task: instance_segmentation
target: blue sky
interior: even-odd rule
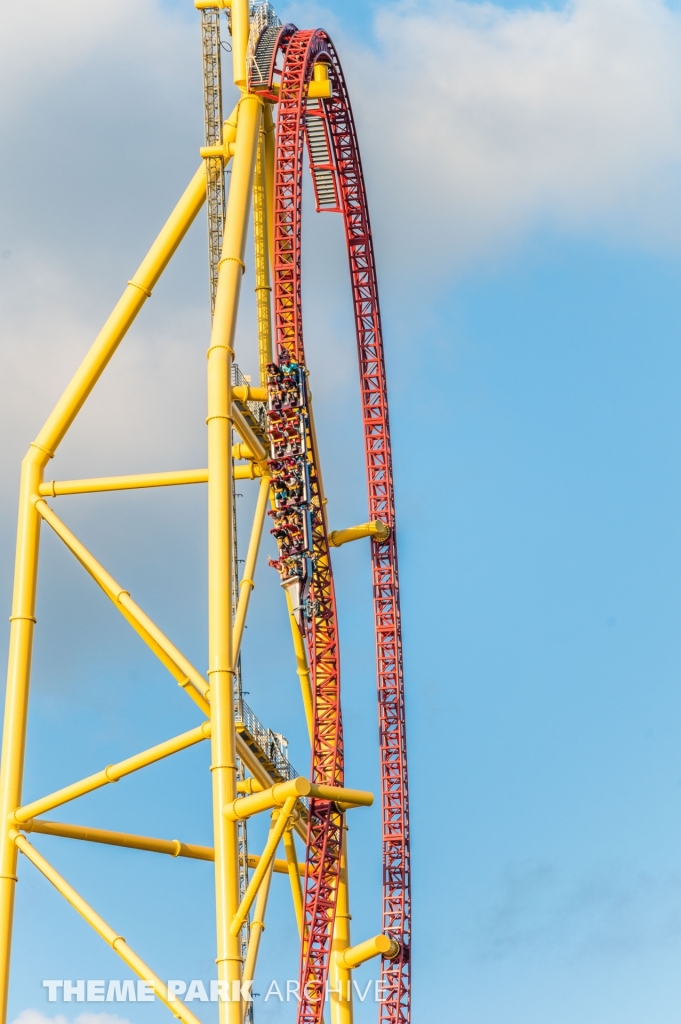
[[[385,326],[400,531],[414,841],[414,1018],[480,1024],[677,1024],[681,1016],[681,685],[681,403],[681,14],[658,0],[576,0],[572,5],[360,2],[279,5],[282,18],[332,31],[350,82],[372,207]],[[4,12],[0,154],[0,468],[0,576],[4,605],[9,610],[19,461],[196,165],[202,130],[198,31],[191,4],[122,1],[100,8],[68,0],[56,11],[39,0],[32,75],[25,73],[24,14]],[[43,542],[26,799],[80,777],[199,722],[188,702],[53,536]],[[57,478],[204,464],[204,357],[207,330],[205,226],[200,218],[54,462]],[[133,494],[60,499],[62,517],[198,666],[205,664],[205,497],[197,487],[177,494]],[[37,836],[35,843],[163,978],[211,978],[214,964],[210,866]],[[305,226],[307,335],[332,527],[363,521],[366,511],[354,350],[340,224],[310,213]],[[70,1024],[115,1024],[94,1017],[111,1004],[47,1004],[42,978],[127,978],[117,959],[26,863],[21,863],[10,1019],[35,1024],[62,1014]],[[56,818],[209,844],[208,750],[197,749],[54,814]],[[377,789],[369,566],[359,543],[336,552],[349,784]],[[280,594],[263,560],[244,648],[245,690],[259,717],[289,737],[293,762],[304,772],[307,753]],[[372,808],[351,821],[353,934],[358,940],[380,929],[379,818]],[[294,978],[293,921],[285,879],[275,878],[260,978]],[[129,1024],[154,1024],[168,1015],[159,1005],[112,1004]],[[246,373],[254,368],[253,312],[245,303],[237,356]],[[292,1020],[294,1009],[271,1001],[255,1008],[263,1023]],[[253,494],[244,483],[239,513],[245,523]],[[375,1020],[375,1005],[358,1007],[357,1024]],[[215,1007],[192,1005],[211,1024]]]

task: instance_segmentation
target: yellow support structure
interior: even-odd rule
[[[301,879],[307,875],[309,905],[310,865],[299,862],[293,832],[306,843],[316,801],[329,802],[334,820],[350,809],[371,806],[375,797],[367,791],[317,783],[296,775],[286,756],[286,741],[260,724],[242,699],[240,659],[268,507],[272,499],[271,476],[282,471],[270,458],[276,410],[267,410],[267,365],[276,360],[272,301],[275,213],[275,87],[264,96],[249,91],[248,66],[265,20],[273,16],[268,4],[255,7],[253,36],[248,0],[194,0],[202,19],[205,88],[209,145],[201,149],[202,162],[26,454],[22,463],[0,778],[0,1024],[6,1024],[11,942],[19,854],[32,863],[183,1024],[201,1024],[144,962],[30,843],[25,834],[43,835],[213,863],[219,1024],[246,1024],[249,1014],[241,989],[254,979],[273,873],[288,875],[301,947],[312,941]],[[207,718],[202,724],[27,803],[21,804],[35,615],[40,533],[43,522],[50,527]],[[207,464],[205,468],[45,481],[47,467],[206,200],[206,187],[213,198],[209,204],[212,326],[207,351]],[[52,506],[58,497],[195,485],[207,485],[208,645],[206,673],[197,669],[65,524]],[[204,741],[210,740],[213,846],[43,819],[42,815]],[[350,981],[352,969],[372,956],[396,956],[396,944],[381,934],[353,948],[350,942],[347,849],[344,834],[330,970],[331,987]],[[259,377],[254,385],[235,368],[234,348],[252,204]],[[240,580],[235,539],[234,480],[259,480],[253,522]],[[306,646],[286,589],[285,595],[310,744],[315,742],[313,687]],[[229,11],[234,79],[240,98],[229,119],[223,122],[219,67],[221,11]],[[244,837],[248,818],[271,811],[271,828],[261,855],[247,853]],[[331,547],[365,537],[386,541],[389,527],[377,521],[330,533]],[[330,66],[321,58],[305,80],[308,97],[331,98]],[[331,1024],[352,1024],[351,993],[331,1001]],[[317,451],[311,391],[301,387],[310,436]],[[304,555],[317,571],[327,569],[325,550]],[[226,208],[220,171],[233,161]],[[319,465],[315,465],[322,517],[328,518]],[[321,932],[331,938],[328,904],[321,919]],[[318,614],[312,600],[304,613],[309,624]],[[315,767],[314,778],[342,779],[338,771],[324,775]],[[275,857],[282,841],[286,859]]]
[[[266,173],[266,131],[263,125],[259,142],[253,194],[253,220],[256,306],[257,317],[260,389],[259,400],[266,400],[266,392],[262,395],[267,378],[266,366],[273,361],[272,332],[269,227]],[[247,400],[251,395],[246,395],[243,400]]]
[[[299,871],[294,837],[291,829],[287,828],[284,832],[283,839],[287,866],[290,882],[295,915],[299,936],[303,937],[303,905],[302,888],[300,882],[300,875],[305,873]]]
[[[264,475],[261,479],[251,535],[242,578],[239,583],[240,593],[235,616],[233,630],[233,656],[234,662],[238,658],[242,640],[251,592],[255,586],[254,579],[256,562],[264,524],[268,501],[271,479]]]
[[[67,528],[42,498],[36,498],[34,504],[39,513],[71,551],[123,615],[186,691],[202,710],[207,711],[206,698],[209,686],[201,675],[132,599],[129,593],[116,582]]]
[[[347,826],[343,826],[343,834],[341,864],[331,955],[329,966],[329,987],[331,1024],[353,1024],[352,980],[349,969],[342,960],[342,956],[350,946],[350,923],[351,919],[349,899],[347,851]]]
[[[36,818],[32,818],[19,825],[22,832],[42,834],[163,854],[174,857],[179,857],[214,862],[214,852],[212,848],[194,844],[183,843],[176,839],[168,840],[115,831],[57,822]],[[287,860],[274,859],[272,863],[272,870],[276,873],[290,875],[291,866]],[[247,854],[247,863],[249,868],[257,868],[260,862],[260,855]],[[298,863],[297,870],[299,875],[304,875],[306,865]]]
[[[250,935],[243,973],[243,983],[253,983],[262,934],[265,929],[265,915],[270,888],[271,879],[276,862],[272,857],[262,876],[258,889],[253,918],[250,924]],[[270,835],[272,835],[276,822],[278,812],[274,811],[272,817],[272,823],[270,829]]]
[[[67,495],[102,492],[206,483],[208,479],[208,469],[201,469],[145,474],[64,481],[52,481],[39,484],[38,495],[52,497]]]
[[[205,170],[202,164],[189,185],[45,424],[23,460],[21,473],[14,583],[12,606],[0,780],[0,822],[6,823],[21,801],[23,767],[34,626],[40,519],[34,500],[43,481],[44,470],[116,350],[205,201]],[[5,824],[0,829],[0,1024],[6,1020],[14,897],[16,882],[17,848]]]
[[[267,810],[284,805],[288,799],[299,800],[302,796],[333,801],[340,810],[363,806],[367,807],[373,804],[373,793],[341,787],[334,787],[311,783],[303,777],[297,777],[293,780],[277,784],[266,790],[235,799],[225,805],[224,812],[226,817],[233,821],[242,820]]]
[[[347,969],[355,968],[377,956],[382,956],[387,959],[394,959],[399,953],[399,943],[384,934],[380,934],[351,948],[347,948],[337,954],[336,960],[340,968]]]
[[[373,521],[368,523],[362,524],[342,530],[331,531],[329,535],[329,542],[332,547],[339,547],[346,543],[369,537],[373,538],[380,542],[386,541],[390,535],[390,529],[386,524],[379,521]]]
[[[209,662],[213,804],[218,979],[230,992],[241,980],[242,961],[239,936],[230,929],[239,906],[239,874],[237,825],[222,814],[222,808],[236,797],[236,753],[234,706],[235,666],[232,631],[232,426],[237,424],[237,411],[232,402],[231,383],[234,338],[243,268],[247,226],[263,103],[254,95],[244,95],[239,105],[233,163],[210,346],[208,352],[208,442]],[[248,0],[236,0],[232,7],[232,22],[235,80],[239,84],[237,68],[244,68],[248,30]],[[242,1024],[242,1009],[240,1001],[219,1002],[220,1024]],[[255,452],[257,440],[241,433],[242,438]]]
[[[295,807],[297,796],[291,796],[286,799],[270,831],[267,842],[250,882],[245,895],[235,914],[230,927],[232,936],[238,936],[259,888],[274,859],[277,847]]]

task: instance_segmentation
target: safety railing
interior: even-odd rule
[[[255,742],[263,755],[274,767],[283,780],[289,781],[298,776],[298,774],[288,760],[282,748],[284,746],[283,737],[262,725],[252,710],[242,698],[237,697],[235,701],[235,716],[237,728],[241,725]]]

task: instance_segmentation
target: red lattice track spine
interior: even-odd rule
[[[302,358],[302,323],[300,266],[302,162],[307,82],[311,79],[313,62],[321,60],[328,64],[333,87],[333,99],[317,101],[315,113],[326,118],[333,150],[334,178],[343,211],[351,275],[359,360],[369,498],[369,517],[387,523],[392,530],[386,543],[371,542],[376,636],[383,829],[383,930],[401,944],[398,958],[382,961],[382,998],[379,1008],[380,1024],[408,1024],[410,1017],[410,877],[406,731],[394,496],[385,369],[375,263],[367,202],[356,134],[342,69],[330,38],[321,31],[293,33],[287,46],[281,82],[278,125],[275,214],[275,320],[278,343]],[[318,907],[328,904],[325,922],[312,909],[314,886],[306,884],[306,923],[317,945],[314,964],[307,953],[301,973],[301,993],[306,982],[314,979],[313,992],[319,992],[319,981],[327,975],[333,896],[325,885]],[[336,836],[328,821],[325,833],[333,849],[323,853],[320,847],[323,830],[321,821],[308,862],[324,863],[331,879],[331,863],[336,854]],[[320,1003],[302,998],[298,1018],[300,1024],[318,1024],[322,1013]],[[312,654],[314,664],[320,646],[315,638]]]
[[[278,359],[286,352],[303,366],[305,362],[302,323],[300,267],[302,174],[302,155],[304,147],[304,78],[307,67],[306,41],[312,33],[296,33],[288,46],[280,82],[276,148],[274,203],[274,316]],[[306,635],[313,694],[314,730],[312,749],[312,778],[315,782],[342,787],[344,781],[338,640],[335,599],[328,538],[313,431],[307,436],[310,461],[313,548],[314,556],[310,602],[314,610]],[[320,1024],[328,972],[340,866],[343,817],[329,801],[312,800],[310,806],[304,893],[304,936],[300,983],[301,998],[298,1014],[299,1024]]]
[[[341,192],[351,276],[358,349],[369,503],[369,519],[383,521],[392,528],[386,543],[371,541],[375,616],[382,797],[384,897],[383,930],[400,943],[400,955],[394,960],[382,960],[383,1002],[379,1004],[379,1019],[386,1024],[407,1024],[410,1014],[410,861],[406,727],[397,552],[395,528],[395,507],[387,392],[380,311],[372,236],[358,144],[346,85],[333,44],[326,39],[334,96],[326,105]]]

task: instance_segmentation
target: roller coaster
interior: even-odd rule
[[[336,50],[326,32],[282,24],[270,4],[243,0],[194,0],[201,23],[206,135],[199,168],[22,462],[0,786],[0,1024],[6,1021],[18,854],[37,868],[183,1024],[200,1024],[193,1013],[26,838],[35,833],[214,862],[219,1024],[241,1024],[254,1018],[250,990],[255,974],[273,871],[288,874],[300,945],[298,1024],[321,1024],[328,1003],[332,1024],[350,1024],[353,1018],[352,970],[373,957],[380,957],[379,1024],[406,1024],[410,1019],[410,877],[406,734],[394,493],[383,344],[373,244],[358,142],[346,84]],[[38,571],[39,537],[43,521],[54,531],[204,715],[203,724],[46,796],[21,804]],[[45,480],[45,469],[204,203],[207,207],[211,327],[207,356],[208,468],[79,480]],[[197,670],[56,514],[53,501],[63,495],[206,483],[208,512],[208,670]],[[345,229],[357,345],[368,497],[367,523],[330,531],[304,346],[301,271],[303,175],[306,152],[318,211],[341,214]],[[376,645],[383,881],[381,932],[351,944],[346,816],[374,801],[373,793],[345,786],[338,627],[331,550],[359,540],[370,547]],[[210,742],[214,847],[55,822],[42,815],[206,739]],[[269,581],[282,585],[312,752],[308,779],[291,767],[282,736],[261,724],[243,699],[240,652],[263,531],[268,521],[279,551]],[[243,375],[234,358],[235,331],[251,218],[260,382]],[[235,498],[236,481],[252,481],[258,496],[243,569],[237,556]],[[231,37],[233,78],[241,98],[223,122],[221,58],[225,25]],[[260,854],[248,853],[247,823],[256,814],[270,814],[269,834]],[[300,861],[295,835],[306,848]]]

